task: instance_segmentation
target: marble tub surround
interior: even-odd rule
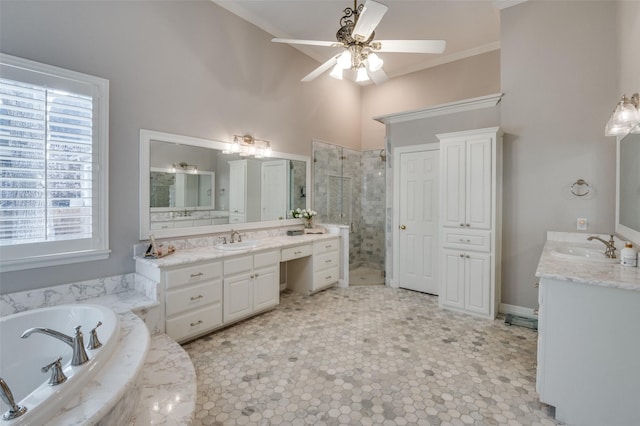
[[[152,335],[149,351],[143,372],[142,387],[138,409],[130,422],[131,425],[183,425],[190,424],[194,414],[197,391],[196,384],[196,375],[194,367],[189,356],[179,344],[165,334]]]
[[[618,263],[604,263],[592,262],[588,260],[559,258],[551,253],[559,247],[569,245],[580,245],[604,250],[604,245],[598,241],[590,242],[585,239],[590,236],[598,234],[552,232],[548,232],[546,241],[535,276],[541,278],[551,278],[607,287],[617,288],[636,291],[640,291],[640,268],[623,266]],[[615,246],[619,249],[624,247],[624,242],[619,239],[615,238]],[[598,235],[601,239],[608,240],[610,235]]]

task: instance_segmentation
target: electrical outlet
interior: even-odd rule
[[[588,227],[588,219],[586,218],[577,218],[577,230],[585,231]]]

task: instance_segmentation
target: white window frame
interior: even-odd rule
[[[109,109],[109,80],[0,53],[0,75],[4,78],[73,91],[73,87],[90,87],[94,99],[93,120],[93,172],[92,195],[94,205],[92,213],[93,230],[91,239],[44,242],[10,245],[0,247],[0,272],[6,272],[105,259],[109,257],[108,197]]]

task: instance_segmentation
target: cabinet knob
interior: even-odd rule
[[[256,278],[260,275],[257,273],[253,276]]]
[[[333,261],[331,259],[327,259],[326,261],[325,259],[325,263],[330,263]]]
[[[193,327],[201,324],[204,322],[201,320],[196,321],[198,322],[194,322],[190,323],[190,326]]]
[[[199,295],[197,296],[193,296],[189,299],[192,301],[193,301],[203,298],[203,295]]]
[[[468,223],[465,225],[468,227],[470,227],[470,224]]]
[[[464,257],[469,258],[470,258],[470,255],[467,255]]]
[[[464,255],[463,253],[459,253],[461,254],[459,255],[461,258],[465,256]]]
[[[534,288],[539,288],[540,285],[539,282],[535,282],[533,285]]]
[[[401,230],[405,230],[406,228],[406,226],[405,225],[401,225],[400,228]]]
[[[332,275],[327,275],[329,276],[325,276],[325,279],[331,279],[332,277]]]
[[[201,272],[200,272],[196,274],[191,274],[190,276],[191,278],[195,278],[205,275]]]

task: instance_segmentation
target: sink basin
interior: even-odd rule
[[[604,254],[603,249],[599,249],[594,247],[574,246],[571,246],[559,246],[552,250],[551,254],[557,257],[576,260],[585,260],[590,262],[607,263],[617,263],[618,259],[609,258]]]
[[[213,247],[217,249],[224,251],[233,251],[246,250],[254,248],[260,245],[262,243],[258,240],[243,240],[245,241],[225,244],[218,244]]]

